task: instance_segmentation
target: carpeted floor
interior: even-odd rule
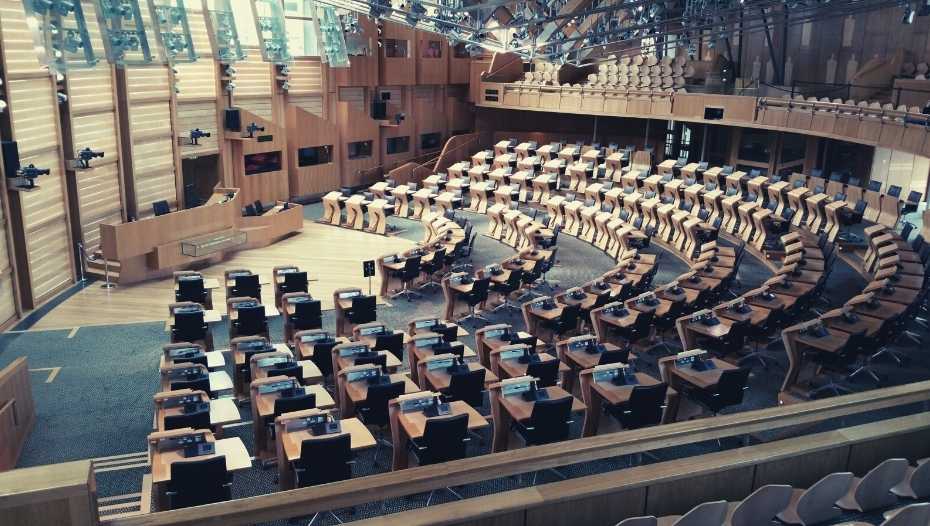
[[[143,452],[152,426],[152,396],[158,389],[157,367],[160,349],[167,339],[162,322],[80,328],[76,333],[67,330],[8,332],[0,335],[0,368],[22,355],[28,357],[30,369],[61,368],[51,383],[45,383],[50,371],[35,371],[32,378],[38,418],[19,463],[19,467]],[[566,288],[593,279],[613,267],[613,260],[590,245],[569,236],[560,236],[558,264],[547,277]],[[750,379],[750,390],[739,411],[774,406],[787,362],[783,349],[777,344],[768,355],[778,363],[767,370],[755,370]],[[442,306],[442,293],[434,291],[415,301],[398,300],[379,309],[378,318],[389,326],[401,328],[413,317],[434,315]],[[97,472],[99,497],[121,495],[139,491],[144,466]],[[918,347],[904,349],[911,358],[906,367],[879,365],[880,372],[888,377],[888,385],[930,378],[930,360]],[[826,289],[830,305],[838,305],[862,289],[865,281],[844,263],[839,260]],[[276,491],[275,470],[256,468],[235,475],[234,498]],[[338,512],[344,521],[425,505],[426,494]],[[479,234],[476,242],[472,264],[476,267],[500,261],[514,253],[510,247]],[[499,492],[530,483],[530,477],[509,477],[456,489],[466,497]],[[751,257],[746,257],[738,273],[742,291],[756,286],[771,275],[766,266]],[[562,474],[572,477],[622,468],[626,461],[620,458],[566,467]],[[389,451],[380,453],[378,466],[373,461],[373,450],[360,454],[355,470],[356,477],[389,469]],[[678,258],[665,254],[654,282],[663,284],[688,269]],[[697,444],[659,452],[659,457],[669,459],[717,450],[718,444]],[[388,222],[402,231],[399,236],[420,241],[424,230],[418,222],[391,217]],[[227,429],[226,436],[239,436],[252,452],[252,433],[249,424]],[[642,371],[658,377],[655,356],[643,355],[638,364]],[[213,329],[217,349],[228,346],[227,328],[224,322]],[[491,314],[492,321],[510,323],[522,329],[522,316],[510,314]],[[489,449],[489,434],[486,441],[471,440],[469,455],[485,454]],[[479,233],[486,231],[487,217],[463,212]],[[304,207],[308,218],[314,219],[322,215],[320,204]],[[271,322],[271,332],[279,342],[283,331],[279,318]],[[333,312],[324,312],[324,327],[334,327]],[[550,474],[541,474],[537,484],[555,480]],[[247,406],[241,410],[244,421],[251,417]],[[447,500],[449,495],[436,495],[433,502]],[[853,389],[866,389],[872,385],[853,385]],[[574,437],[580,435],[580,421],[574,430]],[[661,249],[650,247],[646,252],[661,253]],[[360,275],[358,285],[365,288],[366,282]],[[473,337],[467,337],[466,344],[473,345]]]

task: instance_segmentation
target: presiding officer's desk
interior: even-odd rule
[[[200,390],[180,389],[180,390],[160,392],[154,395],[155,412],[153,426],[154,431],[165,431],[165,417],[184,415],[184,405],[203,403],[209,405],[209,420],[211,431],[218,436],[222,436],[222,426],[241,421],[239,410],[233,398],[228,397],[211,400],[208,394]]]
[[[277,376],[258,379],[252,382],[250,388],[250,393],[253,435],[255,439],[256,456],[263,459],[271,458],[276,453],[266,426],[274,415],[275,400],[281,397],[281,392],[292,389],[303,391],[303,394],[313,394],[315,398],[315,407],[321,409],[330,409],[335,407],[335,402],[329,393],[320,385],[302,386],[292,378],[284,376]]]
[[[512,421],[525,422],[531,417],[535,401],[526,401],[521,394],[528,389],[533,380],[530,376],[503,380],[499,383],[491,385],[490,390],[491,410],[494,422],[494,434],[492,446],[492,452],[504,451],[508,449]],[[560,387],[554,386],[539,389],[545,391],[551,400],[572,397],[573,401],[571,411],[574,415],[586,411],[584,403]]]
[[[409,461],[408,441],[420,439],[424,436],[427,422],[430,418],[420,406],[424,402],[434,401],[439,395],[431,392],[421,392],[402,395],[396,399],[390,401],[388,405],[393,447],[393,470],[407,469]],[[467,429],[474,431],[485,428],[491,424],[476,410],[463,401],[454,401],[449,403],[449,414],[431,418],[442,418],[464,414],[468,415]]]
[[[315,408],[306,410],[291,412],[279,416],[275,419],[276,443],[276,451],[279,486],[281,491],[296,488],[296,478],[292,463],[300,459],[302,445],[305,440],[311,440],[331,438],[340,434],[350,434],[350,451],[355,452],[376,447],[376,439],[358,418],[339,419],[340,433],[315,435],[303,420],[310,418],[331,415],[330,411]]]
[[[341,416],[346,417],[354,416],[356,404],[364,402],[367,396],[369,384],[367,380],[367,375],[372,374],[372,370],[377,372],[381,369],[376,365],[368,364],[364,365],[356,365],[342,369],[335,375],[337,388],[339,406]],[[388,375],[391,382],[403,382],[405,387],[405,394],[420,392],[419,388],[405,373],[395,373]]]
[[[168,509],[168,501],[166,493],[167,484],[171,479],[171,465],[176,462],[197,461],[219,456],[225,457],[227,472],[233,472],[252,468],[249,452],[239,437],[216,439],[209,430],[195,430],[191,428],[155,432],[148,435],[148,451],[152,477],[153,491],[159,511]],[[213,443],[213,453],[189,457],[185,456],[186,442],[199,443]]]
[[[604,403],[611,405],[616,405],[628,402],[635,386],[650,386],[660,384],[660,380],[641,372],[634,372],[638,384],[629,384],[617,385],[612,380],[615,375],[623,373],[624,364],[617,363],[598,366],[581,371],[579,375],[582,397],[586,407],[582,436],[591,436],[597,434],[601,419],[604,414],[602,408]],[[666,407],[663,413],[662,424],[676,421],[680,397],[678,392],[670,388],[666,391]]]
[[[243,204],[237,188],[216,188],[212,196],[201,206],[123,223],[101,223],[100,228],[100,248],[106,260],[119,263],[119,282],[123,284],[170,276],[172,272],[200,263],[218,261],[233,251],[266,246],[303,227],[303,214],[301,205],[290,204],[285,211],[281,202],[261,216],[242,217]]]

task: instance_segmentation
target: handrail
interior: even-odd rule
[[[359,478],[312,488],[302,488],[180,510],[167,511],[101,522],[111,526],[147,526],[244,525],[304,515],[443,488],[589,461],[663,448],[820,422],[844,416],[930,400],[930,380],[827,399],[670,424],[649,428],[606,434],[563,442],[559,448],[531,447]]]

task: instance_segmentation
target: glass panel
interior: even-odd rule
[[[258,47],[259,42],[253,17],[250,0],[229,0],[230,2],[239,39],[242,45],[248,47]]]
[[[332,157],[333,145],[326,145],[322,146],[307,147],[298,149],[298,166],[300,167],[327,164],[332,162]]]
[[[806,152],[806,137],[801,135],[793,134],[782,134],[782,147],[780,163],[790,162],[804,159]]]
[[[744,129],[742,135],[739,152],[739,159],[757,162],[768,162],[770,158],[770,149],[771,135],[768,131]]]
[[[347,145],[348,149],[348,159],[354,159],[366,158],[372,156],[372,141],[370,140],[364,141],[352,142]]]
[[[285,26],[288,39],[288,48],[294,56],[310,56],[315,57],[319,56],[316,34],[313,21],[309,20],[295,19],[286,19]]]
[[[392,58],[408,58],[408,43],[406,40],[390,39],[385,39],[383,45],[384,47],[385,57]]]
[[[436,149],[441,146],[442,138],[441,133],[435,131],[434,133],[421,134],[421,149],[429,150],[430,149]]]
[[[386,141],[386,150],[388,155],[409,152],[410,144],[410,137],[407,136],[400,137],[388,138]]]

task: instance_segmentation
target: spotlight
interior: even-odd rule
[[[902,24],[909,25],[913,24],[916,13],[912,8],[910,4],[906,4],[904,14],[902,18]]]

